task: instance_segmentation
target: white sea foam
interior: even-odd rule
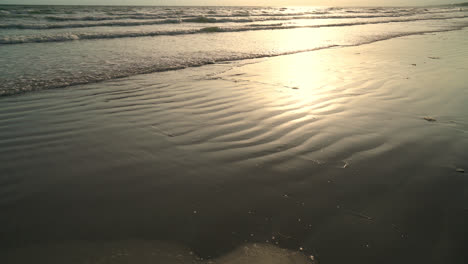
[[[248,24],[247,26],[233,27],[205,27],[198,29],[177,30],[132,32],[115,32],[109,33],[105,32],[75,33],[67,33],[53,34],[47,33],[39,35],[17,35],[0,37],[0,44],[12,44],[33,43],[54,42],[58,42],[78,40],[104,39],[121,38],[133,38],[138,37],[186,35],[191,34],[217,32],[237,32],[261,30],[291,29],[306,28],[337,27],[345,27],[363,25],[381,24],[388,23],[398,23],[419,21],[440,20],[467,18],[468,16],[460,16],[458,17],[447,17],[425,18],[395,19],[376,21],[365,21],[342,23],[333,23],[317,25],[307,25],[303,26],[297,25],[290,25],[281,23],[271,24]],[[114,23],[115,26],[123,24],[118,23]],[[42,28],[41,24],[36,27]],[[146,23],[140,24],[145,25]]]

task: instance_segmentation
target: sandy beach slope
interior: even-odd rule
[[[468,30],[396,38],[356,47],[334,48],[292,55],[211,65],[183,70],[143,75],[87,85],[0,98],[0,263],[63,263],[63,257],[71,263],[158,263],[250,263],[351,263],[466,263],[468,242],[468,176],[463,171],[468,169]]]

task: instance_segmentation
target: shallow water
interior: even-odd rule
[[[63,87],[148,73],[204,65],[216,62],[239,60],[300,52],[335,46],[357,45],[404,35],[420,34],[426,32],[446,31],[462,29],[468,25],[467,11],[457,7],[407,8],[305,8],[207,7],[117,7],[15,6],[0,6],[0,69],[2,81],[0,85],[0,95],[8,95],[37,90]]]
[[[153,263],[158,260],[165,263],[270,263],[274,260],[280,263],[463,263],[466,258],[468,179],[458,168],[466,169],[468,138],[467,78],[468,30],[419,35],[374,42],[387,36],[392,24],[350,27],[299,29],[219,33],[237,46],[223,46],[218,33],[168,37],[167,54],[192,63],[213,50],[232,51],[233,56],[239,56],[238,51],[255,50],[255,57],[295,52],[293,48],[312,49],[323,45],[373,43],[350,47],[336,47],[285,56],[229,61],[178,70],[143,74],[111,80],[0,98],[0,261],[8,263]],[[26,67],[26,56],[9,62],[13,72],[17,66],[45,83],[48,72],[84,74],[99,70],[112,74],[112,69],[102,58],[126,74],[130,63],[142,62],[134,67],[146,69],[145,62],[162,63],[160,46],[150,46],[161,37],[94,41],[86,40],[57,43],[3,44],[0,49],[32,54],[40,49],[44,65],[61,65],[61,69]],[[438,20],[432,24],[406,24],[394,28],[401,36],[415,29],[447,29]],[[81,66],[83,71],[63,65],[63,58],[84,62],[76,49],[93,51]],[[322,32],[309,38],[303,32]],[[189,39],[200,44],[184,45]],[[210,43],[203,52],[200,43]],[[155,54],[145,53],[151,47]]]

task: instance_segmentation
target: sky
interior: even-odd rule
[[[195,5],[210,6],[221,5],[238,6],[242,5],[259,6],[289,6],[298,5],[305,6],[309,5],[314,6],[385,6],[428,5],[447,4],[467,2],[468,0],[0,0],[0,4],[44,4],[87,5],[91,4],[98,5]]]

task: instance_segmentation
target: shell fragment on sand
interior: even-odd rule
[[[423,117],[423,119],[429,122],[433,122],[438,121],[436,119],[432,117],[426,116],[427,117]]]

